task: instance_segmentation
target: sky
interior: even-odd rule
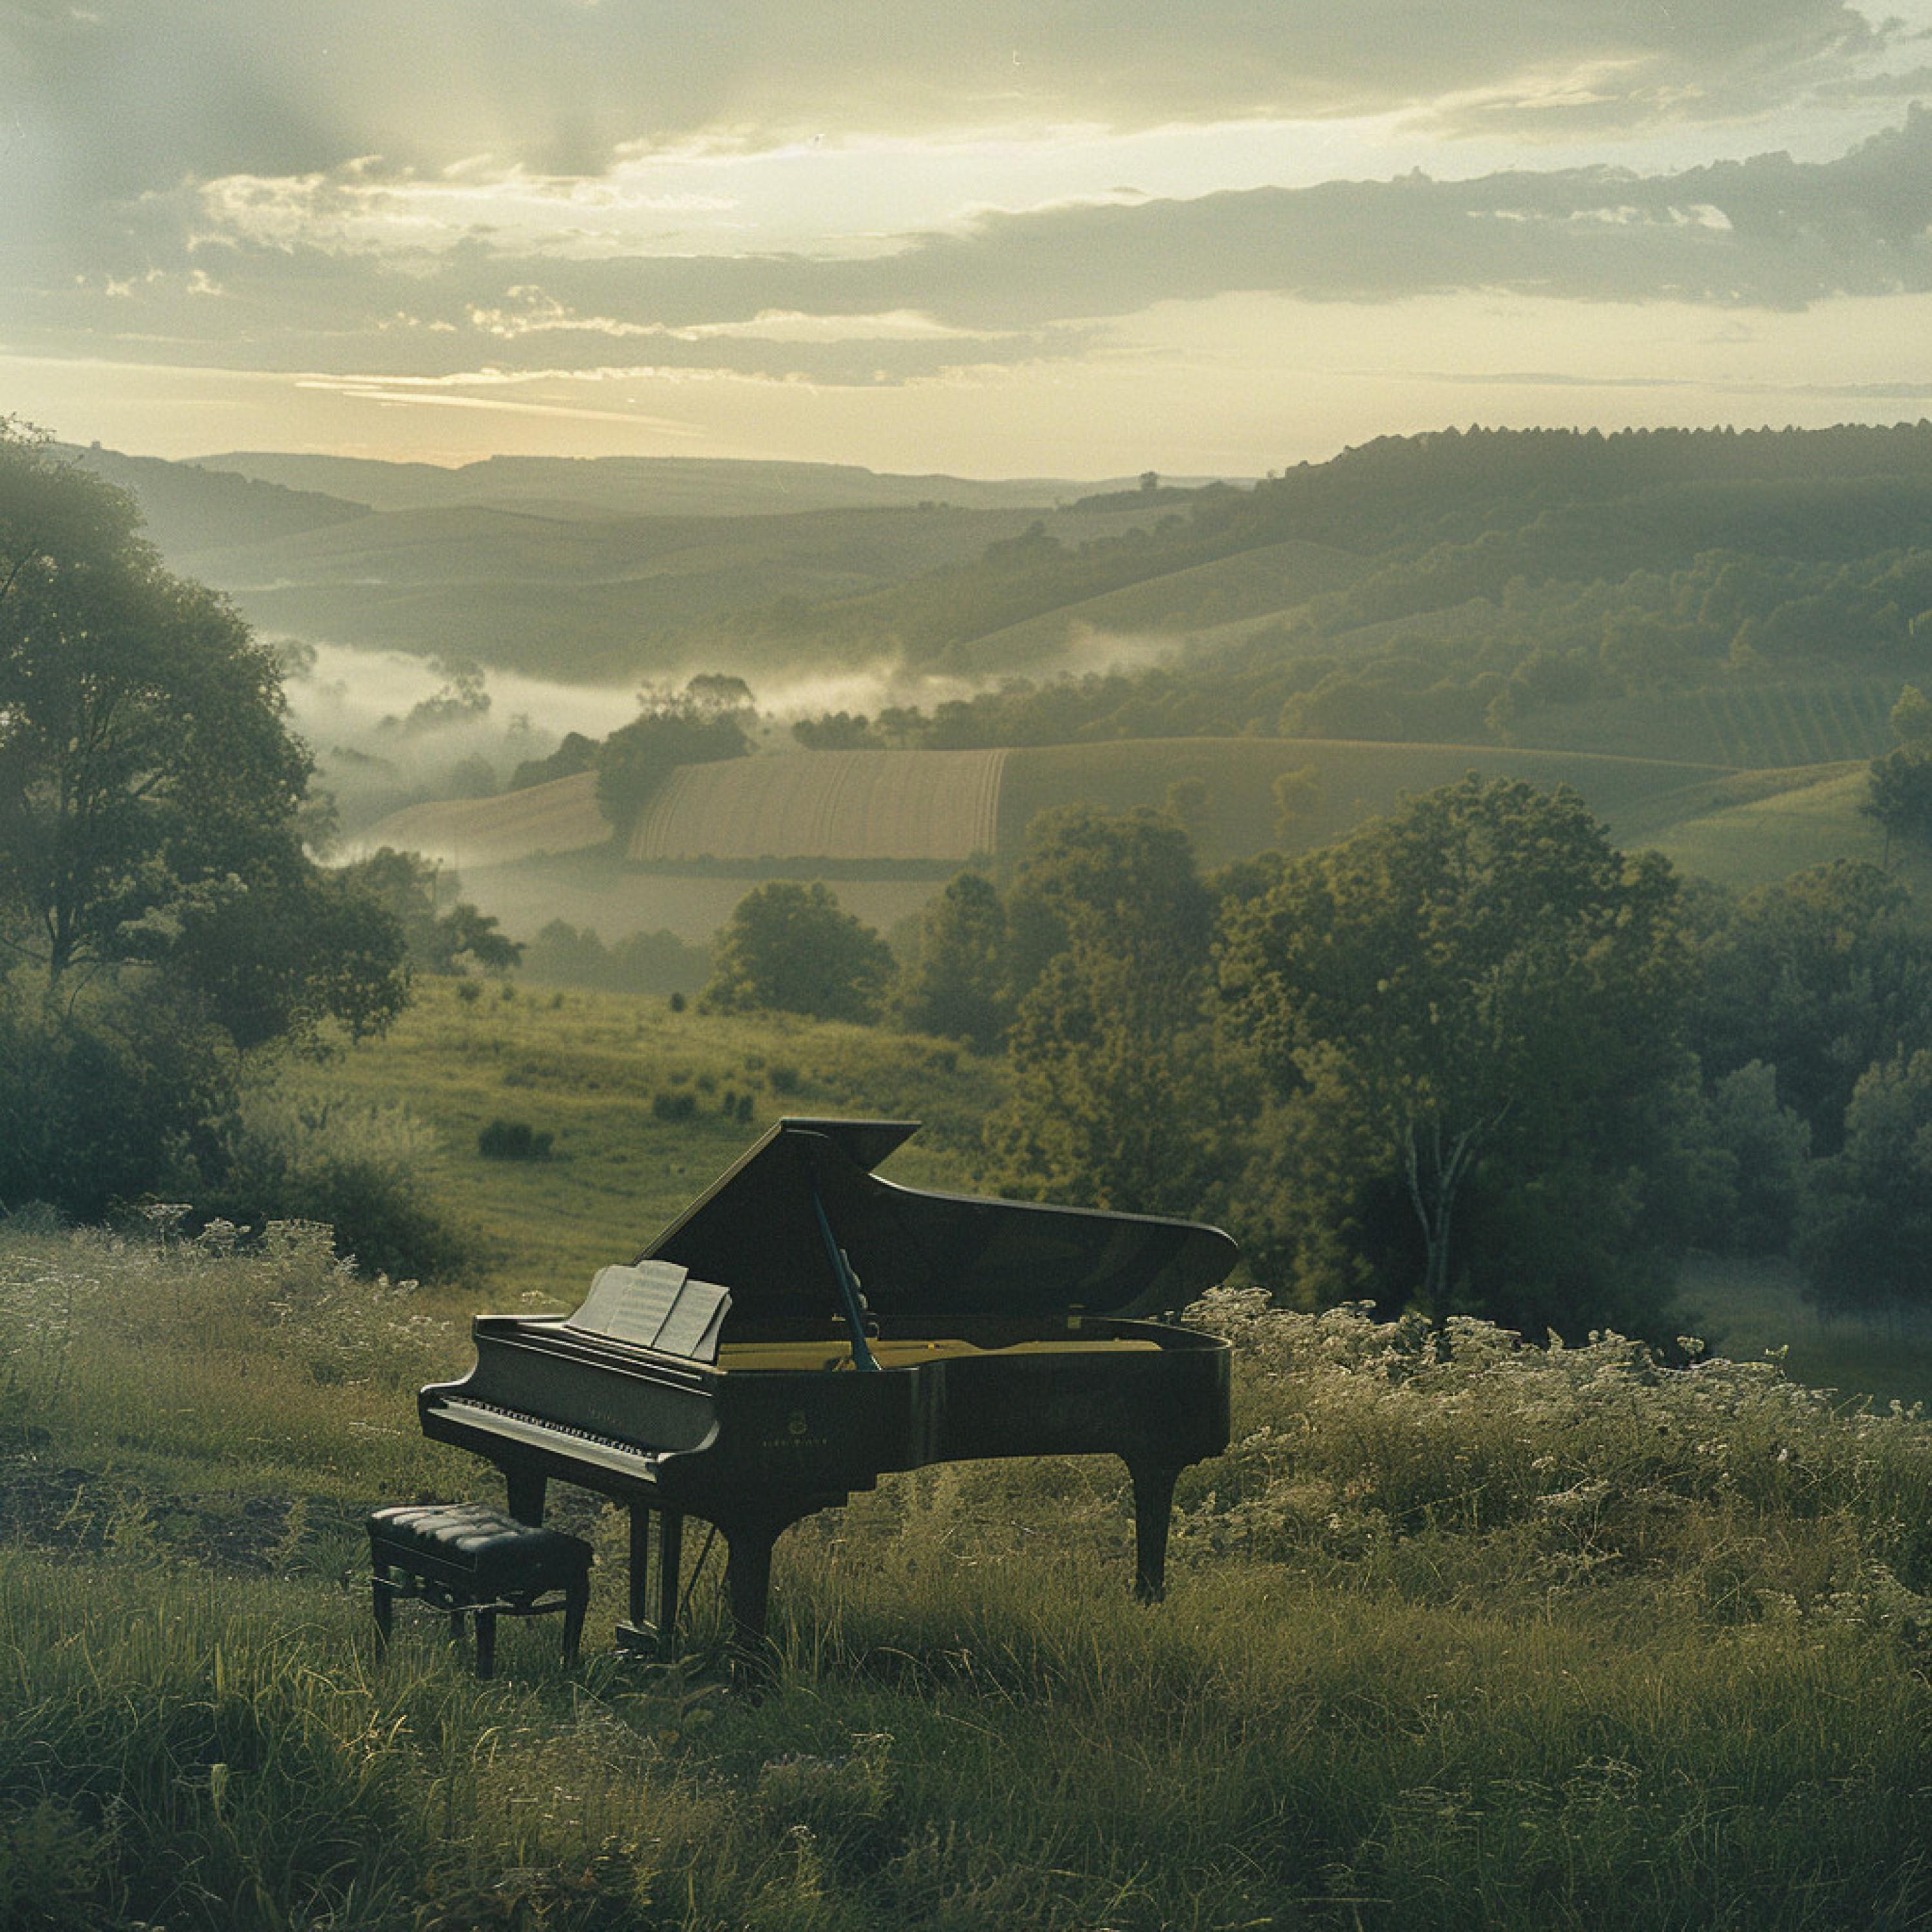
[[[1820,424],[1932,416],[1932,0],[0,0],[0,410],[75,440],[166,457],[274,448],[458,464],[497,452],[776,458],[976,476],[1256,476],[1382,436],[1459,424]]]

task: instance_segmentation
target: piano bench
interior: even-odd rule
[[[374,1610],[380,1648],[388,1647],[394,1600],[421,1600],[449,1616],[452,1638],[460,1638],[465,1614],[475,1616],[476,1676],[487,1679],[494,1674],[496,1618],[563,1612],[562,1652],[566,1668],[575,1661],[588,1602],[592,1548],[577,1537],[526,1524],[489,1504],[472,1504],[394,1505],[374,1511],[368,1520],[373,1576]]]

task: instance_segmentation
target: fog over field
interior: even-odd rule
[[[320,784],[336,798],[346,826],[352,829],[416,800],[476,793],[482,788],[479,759],[500,788],[521,762],[548,756],[569,732],[599,740],[637,716],[638,687],[571,683],[448,660],[331,644],[291,644],[286,687],[292,721],[318,760]],[[764,726],[758,750],[776,754],[796,748],[788,727],[796,719],[843,711],[871,716],[892,706],[932,709],[988,688],[998,680],[909,673],[884,661],[869,667],[773,673],[745,668]],[[1082,626],[1054,667],[1052,675],[1079,675],[1152,663],[1177,648],[1175,640],[1150,635],[1121,638]],[[674,689],[698,671],[734,670],[729,664],[692,664],[661,682]],[[472,682],[467,702],[456,696],[458,674]]]

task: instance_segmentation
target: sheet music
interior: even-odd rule
[[[688,1270],[672,1262],[648,1260],[634,1266],[610,1265],[598,1271],[584,1304],[566,1320],[566,1327],[698,1360],[715,1361],[724,1316],[730,1304],[729,1291],[717,1285],[690,1279]]]

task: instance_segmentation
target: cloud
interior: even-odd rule
[[[1450,182],[1423,175],[1225,191],[1186,198],[1109,196],[1018,212],[987,212],[950,230],[868,237],[847,254],[539,247],[527,235],[395,219],[411,203],[363,159],[326,173],[225,178],[218,194],[192,182],[148,196],[140,259],[0,291],[0,321],[16,350],[86,351],[397,384],[458,380],[476,389],[558,376],[599,380],[710,373],[846,386],[918,382],[958,370],[1069,358],[1091,352],[1109,321],[1165,304],[1252,291],[1358,303],[1480,289],[1584,302],[1686,301],[1730,310],[1798,308],[1836,296],[1932,290],[1932,112],[1912,108],[1903,123],[1828,162],[1798,161],[1784,152],[1650,173],[1612,166],[1509,170]],[[1816,9],[1781,2],[1762,10],[1796,30]],[[1700,16],[1718,38],[1720,8]]]
[[[836,9],[780,0],[668,0],[590,6],[566,0],[424,0],[378,9],[361,0],[101,0],[85,10],[59,0],[14,0],[0,14],[0,94],[35,178],[68,209],[96,211],[187,180],[322,175],[371,155],[391,178],[438,171],[481,158],[560,176],[597,176],[622,152],[710,142],[1081,124],[1122,128],[1264,116],[1302,118],[1410,111],[1448,130],[1625,128],[1755,113],[1884,69],[1893,34],[1843,0],[1364,0],[1256,7],[1252,0],[984,0],[969,8],[920,0],[843,0]]]

